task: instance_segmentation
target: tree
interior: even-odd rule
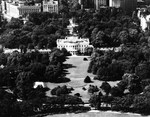
[[[31,43],[29,43],[27,48],[31,50],[32,49],[34,49],[34,45]]]
[[[126,44],[128,42],[129,38],[129,36],[127,31],[121,31],[119,34],[119,38],[121,42],[121,43]]]
[[[105,81],[105,83],[104,81],[100,87],[103,91],[104,89],[104,93],[105,91],[107,96],[111,90],[111,88],[110,84]]]
[[[121,80],[118,84],[117,82],[117,87],[123,91],[124,93],[125,89],[127,89],[128,83],[129,82],[125,80]]]
[[[0,111],[1,112],[0,115],[1,117],[5,117],[8,116],[6,117],[14,116],[14,117],[19,115],[20,114],[16,111],[15,113],[15,110],[13,106],[13,105],[16,100],[15,96],[12,94],[7,92],[2,89],[0,89],[0,97],[1,95],[0,104],[0,108],[1,106]]]
[[[43,78],[45,74],[46,66],[40,63],[34,63],[30,65],[30,67],[31,73],[32,73],[36,76],[37,80],[40,80],[38,81],[45,79]]]
[[[59,86],[57,87],[56,87],[51,90],[51,94],[54,95],[56,95],[56,91],[60,88],[62,87]]]
[[[131,94],[138,94],[142,92],[142,88],[140,84],[139,84],[134,83],[130,85],[129,88],[128,88]]]
[[[119,89],[119,88],[115,86],[114,88],[113,86],[110,92],[113,97],[119,97],[123,95],[123,93],[122,89]]]
[[[93,94],[94,93],[99,91],[98,87],[93,85],[89,85],[88,92],[89,93]]]
[[[66,95],[65,98],[65,104],[68,104],[74,106],[72,105],[77,105],[78,106],[80,104],[84,104],[84,103],[81,98],[80,98],[76,96]]]
[[[85,53],[84,54],[89,56],[90,54],[90,57],[93,51],[93,48],[92,47],[88,47],[86,48],[85,49]]]
[[[16,89],[15,93],[18,97],[18,98],[26,100],[28,99],[28,95],[33,89],[33,83],[34,83],[36,79],[33,73],[29,72],[22,72],[18,74],[16,81]]]
[[[131,108],[133,103],[134,97],[133,95],[126,95],[128,96],[114,98],[113,102],[112,103],[112,110],[114,110],[121,111],[119,110],[127,112],[130,111],[131,113],[132,109],[133,108]]]
[[[2,53],[0,53],[0,65],[6,65],[7,61],[7,57],[6,54]]]
[[[37,25],[39,25],[47,20],[47,19],[52,18],[52,14],[48,12],[32,12],[34,13],[30,13],[28,19],[29,17],[29,21]],[[40,16],[40,17],[39,18],[39,16]]]
[[[149,70],[150,72],[149,68],[150,70],[149,63],[147,62],[143,63],[138,63],[140,64],[136,66],[135,71],[136,75],[140,77],[138,78],[144,79],[148,79],[150,75],[150,74]]]
[[[130,74],[132,75],[129,75],[126,79],[128,83],[127,86],[128,91],[129,90],[131,94],[137,94],[142,92],[141,81],[141,79],[137,76],[134,74]]]
[[[56,95],[59,96],[63,94],[69,94],[69,92],[66,85],[65,85],[60,88],[56,90]]]
[[[91,83],[92,82],[89,76],[86,76],[86,78],[84,80],[85,83]]]
[[[90,105],[93,107],[94,107],[99,110],[101,106],[101,97],[102,96],[98,95],[95,94],[91,96],[89,100]]]
[[[104,47],[105,46],[105,42],[104,41],[106,40],[106,36],[104,32],[100,31],[96,34],[96,36],[95,40],[92,41],[92,43],[94,47]]]
[[[147,114],[149,114],[150,105],[149,100],[146,96],[142,95],[139,95],[135,96],[135,97],[133,101],[133,106],[134,112],[142,113]]]
[[[69,13],[68,5],[68,1],[66,0],[60,0],[59,10],[62,15],[62,26],[66,27],[65,26],[65,20],[67,17],[68,11]]]
[[[7,28],[14,29],[21,28],[23,24],[23,23],[24,22],[19,19],[15,18],[11,18],[11,21],[8,23],[6,25]]]
[[[51,90],[51,94],[54,95],[61,96],[62,95],[66,95],[70,93],[71,93],[69,87],[68,89],[66,85],[65,85],[61,87],[60,86],[56,87],[55,88]]]
[[[52,82],[60,82],[61,80],[61,73],[62,71],[61,66],[54,65],[50,65],[46,67],[46,69],[45,76],[47,81]]]

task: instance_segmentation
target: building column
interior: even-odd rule
[[[112,4],[112,0],[109,0],[109,7],[110,7],[114,6]]]

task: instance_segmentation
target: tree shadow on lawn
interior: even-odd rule
[[[68,78],[63,76],[64,77],[57,78],[54,83],[66,83],[72,81]]]
[[[72,68],[76,68],[76,66],[74,66],[71,64],[64,64],[64,67],[62,68],[67,69]]]
[[[68,74],[70,74],[67,69],[72,68],[76,68],[76,66],[74,66],[71,64],[64,64],[63,70],[62,73],[62,77],[64,77]]]
[[[67,74],[71,74],[65,69],[63,69],[62,72],[62,76],[66,76]]]
[[[75,68],[76,66],[71,65],[73,64],[64,64],[62,72],[60,77],[56,79],[55,80],[55,81],[50,82],[53,83],[66,83],[72,81],[70,79],[66,77],[67,74],[71,74],[66,70],[70,68]]]

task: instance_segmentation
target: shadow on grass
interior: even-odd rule
[[[55,82],[52,83],[66,83],[72,81],[68,78],[64,77],[59,77],[61,78],[57,78],[55,81]]]
[[[75,66],[74,66],[71,64],[64,64],[64,69],[75,68],[77,67]]]
[[[66,76],[66,74],[70,74],[65,68],[62,72],[62,76]]]
[[[76,66],[74,66],[71,64],[64,64],[62,73],[61,78],[58,78],[58,81],[54,83],[63,83],[70,82],[70,79],[66,77],[67,74],[71,74],[67,71],[67,69],[72,68],[76,68]]]

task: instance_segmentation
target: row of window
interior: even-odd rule
[[[66,48],[71,47],[76,49],[81,47],[85,47],[84,48],[89,46],[87,45],[81,45],[69,46],[71,45],[67,46],[69,45],[65,45],[63,46],[58,46],[58,48]]]
[[[67,50],[71,53],[74,54],[76,54],[77,51],[71,51]],[[82,53],[84,53],[84,49],[82,49],[78,50]]]
[[[44,5],[44,8],[48,8],[47,7],[56,9],[57,7],[58,9],[58,6],[52,5]]]
[[[20,16],[21,15],[25,13],[38,12],[40,12],[40,9],[23,9],[19,10],[19,12]]]

